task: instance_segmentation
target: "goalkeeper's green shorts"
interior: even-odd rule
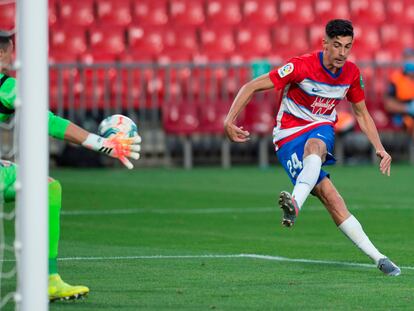
[[[17,166],[16,164],[9,161],[4,160],[0,160],[0,187],[1,191],[0,195],[3,195],[3,198],[5,202],[10,202],[15,200],[15,191],[14,184],[16,180],[16,172]]]

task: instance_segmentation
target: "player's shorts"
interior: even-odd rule
[[[1,189],[0,195],[3,195],[3,198],[5,202],[9,202],[14,201],[15,197],[15,193],[14,184],[16,180],[16,171],[17,165],[9,161],[4,160],[0,160],[0,191]]]
[[[281,163],[294,185],[296,184],[296,180],[303,167],[303,157],[305,145],[308,139],[313,138],[319,139],[325,142],[328,154],[327,154],[325,162],[321,165],[329,165],[334,164],[336,160],[333,155],[334,143],[335,135],[333,127],[329,125],[321,125],[283,145],[276,153],[280,163]],[[329,179],[329,174],[321,169],[317,184],[327,176]]]

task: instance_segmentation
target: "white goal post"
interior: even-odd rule
[[[16,309],[24,311],[44,311],[48,310],[47,284],[48,280],[48,187],[48,147],[47,124],[48,94],[48,5],[47,0],[20,0],[16,2],[17,22],[17,54],[16,65],[19,95],[16,104],[18,111],[18,119],[16,124],[18,132],[18,178],[16,183],[17,197],[17,222],[16,239],[18,278],[17,282]]]

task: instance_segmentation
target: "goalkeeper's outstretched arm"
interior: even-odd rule
[[[140,136],[129,138],[124,138],[116,135],[109,138],[105,138],[89,132],[77,125],[63,118],[57,116],[50,112],[49,113],[49,134],[53,137],[77,144],[89,149],[106,154],[107,155],[119,159],[127,168],[132,169],[134,165],[127,159],[130,158],[137,160],[140,156],[140,146],[141,140]]]

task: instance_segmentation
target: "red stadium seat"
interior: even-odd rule
[[[310,26],[309,31],[309,36],[310,46],[312,50],[318,50],[322,49],[323,39],[325,35],[325,25],[323,24],[315,24]]]
[[[298,24],[307,24],[305,25],[311,24],[314,20],[314,15],[312,3],[312,0],[280,0],[280,7],[279,12],[281,20],[284,23],[297,25]]]
[[[392,23],[400,25],[404,25],[411,26],[414,24],[414,5],[413,1],[409,0],[394,0],[392,1],[387,1],[385,2],[387,14],[387,20]]]
[[[287,25],[281,25],[276,27],[273,33],[273,47],[275,55],[279,55],[283,59],[289,58],[298,55],[309,52],[310,49],[308,41],[307,27],[298,25],[294,27]]]
[[[338,18],[349,19],[350,15],[349,9],[348,0],[317,0],[314,4],[315,20],[319,22],[324,24],[328,21],[334,18]]]
[[[220,82],[224,79],[227,79],[227,69],[223,66],[217,66],[213,68],[210,66],[204,66],[210,63],[223,63],[228,61],[228,55],[220,51],[215,52],[213,51],[204,51],[200,52],[193,53],[193,62],[195,65],[191,72],[191,79],[190,83],[184,83],[184,92],[192,94],[199,98],[204,98],[213,94],[217,94]]]
[[[248,54],[257,56],[264,55],[268,54],[272,49],[271,39],[269,31],[267,27],[263,28],[255,27],[242,27],[244,26],[238,28],[236,35],[237,51],[243,51],[244,54]]]
[[[49,89],[50,109],[54,110],[60,107],[66,109],[69,105],[69,100],[71,96],[73,101],[74,99],[79,97],[80,93],[83,91],[83,87],[80,81],[79,72],[71,68],[63,68],[59,69],[60,74],[56,68],[49,69]]]
[[[385,6],[386,6],[387,18],[388,21],[394,23],[401,23],[404,21],[405,17],[405,0],[394,0],[392,1],[386,1]]]
[[[205,20],[204,9],[203,7],[205,3],[201,0],[190,0],[192,1],[184,0],[170,0],[170,14],[171,20],[174,24],[179,25],[186,25],[199,26],[203,24]]]
[[[85,108],[89,109],[96,108],[100,108],[109,107],[112,100],[112,86],[116,80],[116,71],[111,68],[99,69],[93,69],[85,68],[85,75],[80,71],[80,80],[82,91],[80,95],[84,101]]]
[[[198,47],[198,43],[195,29],[188,27],[178,26],[166,29],[164,37],[164,49],[171,51],[177,51],[181,50],[187,53],[193,52],[197,51]]]
[[[155,26],[151,27],[131,26],[128,30],[127,35],[130,49],[137,51],[146,51],[146,53],[151,53],[154,55],[156,55],[163,51],[164,47],[165,33],[165,28]]]
[[[220,101],[211,101],[213,102],[207,101],[198,103],[200,111],[200,132],[204,134],[224,134],[224,128],[223,126],[225,118],[230,108],[231,101],[224,101],[218,100]]]
[[[210,25],[236,25],[240,23],[242,17],[241,12],[240,2],[237,0],[208,0],[207,3],[207,18]]]
[[[49,27],[53,27],[57,22],[57,13],[56,0],[49,0],[48,9],[48,21]]]
[[[151,26],[152,25],[165,25],[168,23],[167,0],[156,0],[158,1],[150,0],[141,0],[139,1],[133,1],[133,10],[136,21],[139,25]]]
[[[384,3],[383,0],[350,0],[350,8],[351,18],[354,24],[370,24],[375,23],[379,24],[385,21],[386,16]]]
[[[147,102],[147,96],[145,92],[147,85],[142,73],[140,69],[134,68],[128,68],[124,69],[118,69],[117,79],[112,83],[111,88],[113,95],[114,101],[116,102],[120,100],[123,108],[131,108],[135,109],[144,108]]]
[[[275,1],[271,0],[245,0],[242,7],[243,17],[243,24],[262,25],[273,25],[277,22],[279,18]]]
[[[393,50],[400,49],[401,51],[406,47],[414,47],[414,33],[412,27],[395,24],[384,23],[380,28],[380,32],[382,45],[385,50],[391,49]]]
[[[125,51],[125,30],[123,27],[103,26],[94,26],[89,29],[90,41],[90,50],[95,56],[102,55],[106,55],[110,58],[117,59],[115,58]]]
[[[358,25],[354,25],[354,30],[355,40],[353,45],[355,49],[361,50],[363,49],[367,51],[373,52],[381,48],[381,42],[378,29],[375,25],[364,25],[362,26]]]
[[[83,1],[75,0],[66,0],[60,2],[60,19],[59,21],[65,24],[72,25],[91,26],[94,22],[94,0],[81,0]]]
[[[208,51],[201,49],[201,51],[196,51],[193,55],[193,60],[194,64],[199,65],[206,65],[210,62],[223,62],[228,60],[228,56],[227,54],[220,51],[213,51],[215,50]]]
[[[154,60],[154,56],[152,52],[146,50],[142,50],[136,49],[138,50],[132,50],[128,49],[119,55],[119,60],[123,62],[153,62]]]
[[[357,45],[353,46],[353,47],[349,56],[348,59],[349,60],[353,62],[363,62],[372,61],[374,58],[374,51],[370,49],[367,49],[363,46]],[[370,68],[372,67],[367,67]]]
[[[170,101],[168,102],[164,102],[162,106],[162,117],[164,130],[168,134],[185,135],[189,135],[195,133],[198,129],[199,125],[198,114],[198,109],[197,104],[183,101]]]
[[[9,4],[4,4],[0,5],[0,29],[5,30],[11,30],[15,28],[16,8],[14,3],[7,3]]]
[[[265,135],[271,133],[275,125],[275,115],[274,107],[272,102],[268,100],[253,100],[246,106],[245,115],[245,122],[244,122],[246,129],[251,133],[262,135]]]
[[[233,33],[233,29],[228,27],[204,27],[201,31],[201,47],[204,52],[209,53],[221,53],[226,54],[234,52],[235,48],[235,45]]]
[[[405,2],[404,11],[405,13],[403,22],[407,24],[412,25],[414,24],[414,2],[409,0],[406,0]]]
[[[52,53],[62,51],[60,52],[65,52],[69,55],[79,55],[87,51],[87,47],[86,34],[84,28],[80,26],[56,26],[50,30],[50,48]]]
[[[375,52],[375,61],[379,63],[389,63],[397,61],[402,61],[403,57],[402,56],[402,50],[400,49],[381,49]]]
[[[102,24],[109,25],[128,26],[132,21],[131,6],[130,0],[115,0],[117,1],[109,0],[100,0],[96,2],[97,8],[97,12],[98,22]]]
[[[65,62],[77,62],[79,59],[79,54],[75,53],[71,53],[67,51],[64,49],[55,50],[50,48],[49,52],[49,56],[48,58],[49,64],[53,64]]]

